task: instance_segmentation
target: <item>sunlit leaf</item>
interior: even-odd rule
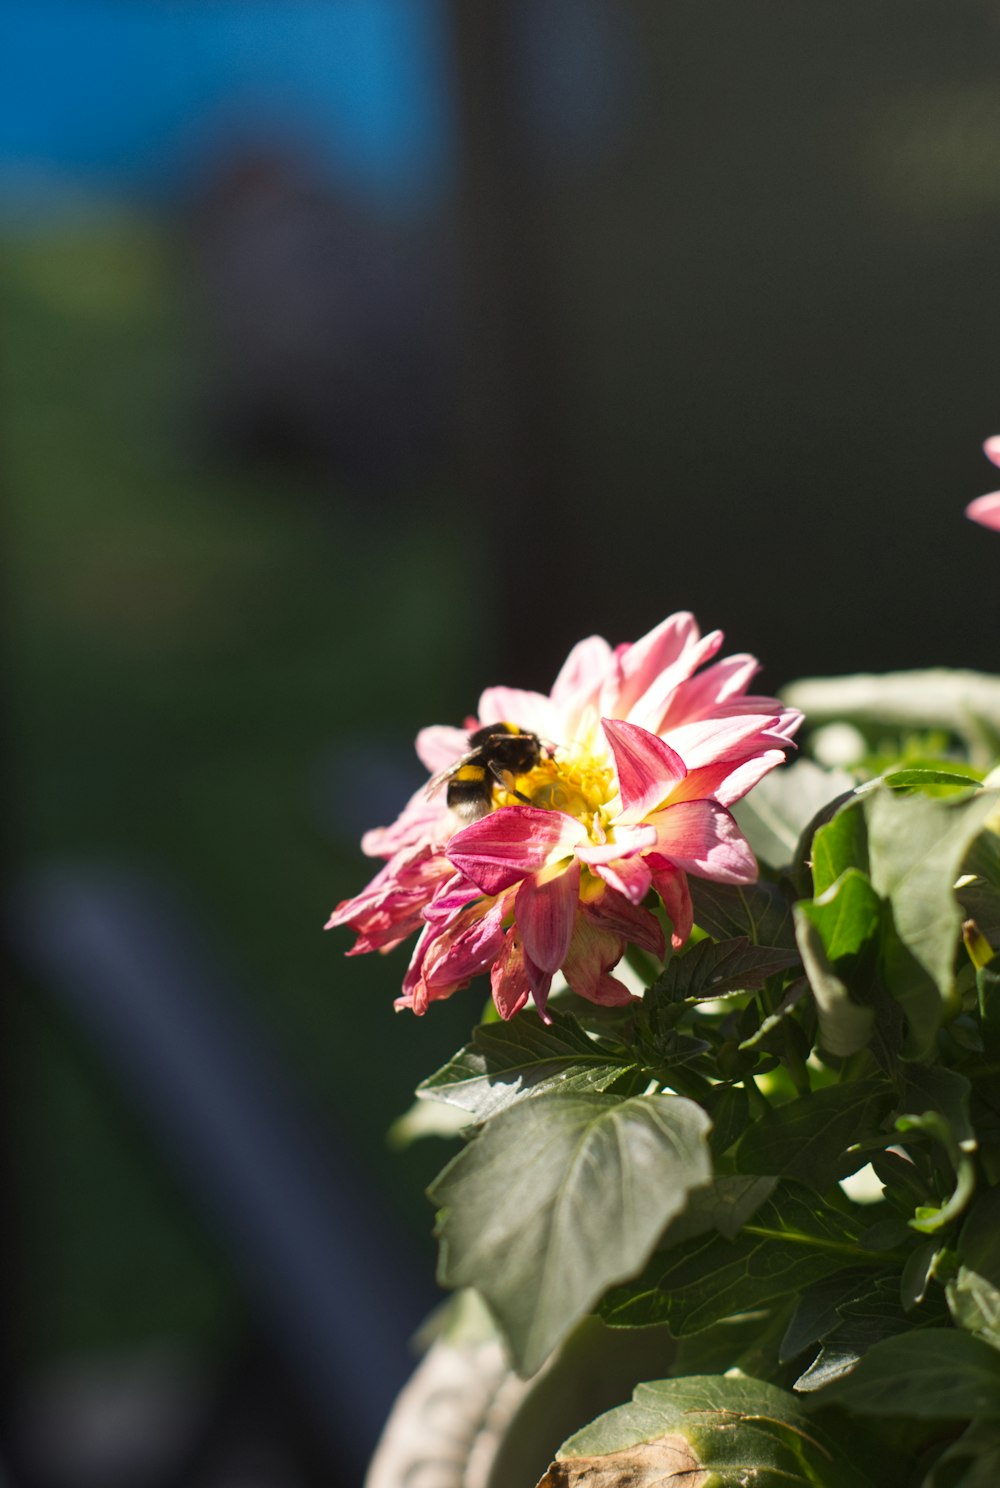
[[[519,1373],[533,1374],[551,1350],[608,1287],[638,1272],[668,1222],[684,1208],[689,1190],[709,1182],[708,1118],[697,1104],[677,1096],[657,1095],[621,1101],[606,1095],[551,1092],[517,1104],[491,1120],[476,1139],[448,1165],[429,1192],[439,1209],[440,1281],[448,1287],[472,1285],[486,1298],[502,1327]]]
[[[642,1384],[635,1390],[632,1402],[605,1414],[566,1441],[539,1488],[696,1488],[703,1483],[718,1488],[743,1488],[752,1481],[756,1488],[870,1488],[874,1481],[843,1443],[826,1436],[793,1396],[774,1385],[754,1379],[701,1375]]]
[[[617,1059],[587,1036],[573,1017],[553,1011],[551,1025],[545,1025],[534,1011],[524,1011],[511,1020],[477,1027],[470,1044],[456,1054],[444,1067],[417,1087],[419,1097],[458,1106],[477,1121],[485,1120],[518,1101],[546,1089],[573,1091],[605,1091],[639,1068],[623,1054]]]

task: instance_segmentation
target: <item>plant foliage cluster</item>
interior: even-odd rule
[[[665,1378],[639,1381],[633,1398],[566,1441],[545,1483],[640,1481],[637,1452],[652,1483],[701,1468],[717,1483],[822,1484],[896,1483],[931,1488],[983,1488],[1000,1480],[1000,962],[1000,791],[960,746],[961,725],[950,737],[918,742],[869,730],[867,759],[847,772],[803,760],[773,775],[745,802],[740,820],[762,864],[756,885],[694,884],[696,933],[661,966],[636,959],[646,994],[627,1009],[601,1009],[566,994],[553,1000],[550,1025],[527,1009],[507,1023],[483,1020],[467,1046],[419,1088],[420,1097],[456,1108],[467,1142],[434,1183],[443,1285],[474,1289],[486,1300],[519,1374],[532,1376],[590,1313],[617,1330],[663,1325],[675,1343]],[[920,678],[913,679],[913,718],[920,716]]]

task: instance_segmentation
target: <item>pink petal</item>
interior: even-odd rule
[[[758,875],[756,860],[749,846],[729,812],[714,802],[705,800],[679,803],[655,814],[651,820],[658,830],[657,852],[679,867],[716,882],[746,883],[755,881]]]
[[[739,800],[771,770],[784,763],[786,757],[783,750],[769,750],[735,764],[730,761],[721,761],[690,772],[671,797],[671,804],[686,800],[710,798],[725,806],[730,806]]]
[[[670,744],[683,758],[689,771],[721,761],[740,762],[752,754],[774,747],[783,737],[775,732],[781,718],[764,714],[752,714],[729,717],[715,717],[689,723],[670,731]]]
[[[513,806],[494,811],[457,832],[447,844],[446,857],[488,895],[498,894],[545,865],[552,859],[570,855],[577,844],[586,839],[586,831],[580,822],[564,813],[526,806]]]
[[[643,857],[638,855],[630,858],[620,858],[606,863],[593,865],[594,872],[606,882],[611,888],[620,893],[630,902],[635,905],[641,904],[651,884],[651,873]]]
[[[505,937],[502,923],[504,916],[504,900],[498,900],[488,907],[481,904],[460,916],[440,934],[429,949],[425,959],[423,975],[429,987],[463,985],[489,968],[502,951]]]
[[[478,722],[480,726],[502,722],[515,723],[520,729],[536,733],[545,740],[550,739],[558,725],[559,714],[548,698],[538,693],[512,688],[497,686],[485,690],[481,696],[478,707]]]
[[[615,839],[599,845],[585,845],[577,847],[575,854],[581,861],[591,865],[606,864],[621,858],[629,858],[655,845],[658,839],[656,828],[644,824],[636,826],[615,823]]]
[[[618,648],[616,675],[609,679],[601,698],[601,711],[623,718],[638,698],[646,691],[656,677],[698,643],[700,632],[693,615],[688,612],[679,612],[666,619],[645,636],[633,644]]]
[[[674,949],[679,949],[687,940],[693,926],[693,907],[686,874],[678,867],[658,855],[652,854],[647,859],[652,871],[654,888],[661,898],[673,926],[671,942]]]
[[[532,978],[526,963],[516,932],[512,930],[507,934],[503,948],[491,971],[491,987],[494,1003],[501,1017],[506,1020],[512,1018],[526,1003],[532,991]]]
[[[574,861],[561,871],[540,873],[524,880],[519,889],[515,901],[515,912],[518,929],[526,955],[540,971],[552,974],[560,968],[571,941],[579,901],[580,865]]]
[[[627,715],[630,720],[659,733],[659,726],[676,688],[685,681],[705,662],[715,655],[721,647],[724,637],[722,631],[714,631],[690,648],[670,666],[653,679],[646,691],[633,703]]]
[[[646,909],[631,904],[620,894],[608,887],[598,898],[591,898],[582,903],[581,912],[585,918],[599,929],[617,936],[659,957],[664,952],[664,940],[662,928],[658,919]]]
[[[633,723],[603,717],[601,722],[614,756],[624,812],[633,819],[641,818],[670,796],[674,787],[688,774],[684,761],[672,748],[653,734]]]
[[[436,725],[423,728],[417,735],[415,746],[418,757],[431,774],[435,774],[447,768],[468,750],[468,732],[451,726]]]
[[[391,826],[372,829],[364,834],[361,841],[362,850],[367,856],[389,858],[402,849],[446,839],[450,833],[452,822],[443,796],[428,799],[422,787],[411,798],[395,822]]]
[[[593,636],[576,644],[570,652],[556,679],[551,692],[551,700],[559,708],[571,707],[578,710],[584,700],[588,701],[595,697],[613,664],[614,658],[609,642],[598,636]]]
[[[714,663],[697,674],[679,683],[668,700],[666,709],[657,726],[657,733],[664,733],[669,729],[700,718],[717,710],[719,703],[741,696],[760,668],[760,664],[752,655],[740,654]]]
[[[988,528],[995,530],[1000,530],[1000,492],[995,492],[975,499],[966,507],[965,514],[972,520]]]
[[[636,1000],[622,983],[607,974],[620,960],[623,950],[622,939],[598,928],[581,917],[577,921],[571,945],[565,960],[564,971],[567,981],[574,992],[595,1003],[608,1006],[621,1006]]]
[[[1000,465],[1000,436],[992,436],[984,442],[983,449],[988,459],[996,465]]]

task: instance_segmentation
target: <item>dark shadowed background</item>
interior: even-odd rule
[[[477,987],[420,1020],[392,1013],[406,954],[344,961],[347,933],[321,934],[327,912],[370,874],[356,844],[364,827],[389,820],[421,778],[411,739],[424,722],[461,722],[487,682],[548,686],[568,645],[591,631],[628,641],[679,607],[764,659],[767,691],[801,674],[944,664],[997,669],[1000,549],[961,512],[991,482],[980,441],[1000,429],[1000,6],[993,0],[754,0],[313,0],[10,0],[0,46],[0,472],[5,500],[5,762],[10,932],[5,1010],[0,1481],[46,1488],[278,1488],[358,1482],[380,1421],[410,1365],[405,1341],[436,1300],[426,1184],[445,1152],[432,1138],[401,1155],[385,1139],[415,1085],[461,1043],[484,1003]]]

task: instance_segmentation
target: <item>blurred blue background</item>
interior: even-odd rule
[[[400,1154],[384,1137],[417,1083],[461,1044],[484,1002],[477,987],[420,1020],[392,1013],[406,954],[344,961],[347,934],[321,935],[327,912],[370,874],[356,844],[364,827],[389,820],[421,778],[411,740],[423,723],[461,720],[487,682],[547,686],[570,643],[593,630],[623,641],[683,606],[765,661],[768,691],[801,673],[947,664],[995,669],[1000,620],[996,546],[961,511],[991,480],[978,446],[1000,427],[1000,10],[992,0],[785,5],[644,0],[321,0],[280,3],[9,0],[0,48],[0,470],[5,499],[6,765],[10,931],[4,1035],[2,1465],[12,1481],[46,1488],[355,1483],[409,1359],[405,1340],[436,1299],[426,1184],[447,1153],[435,1138]]]

